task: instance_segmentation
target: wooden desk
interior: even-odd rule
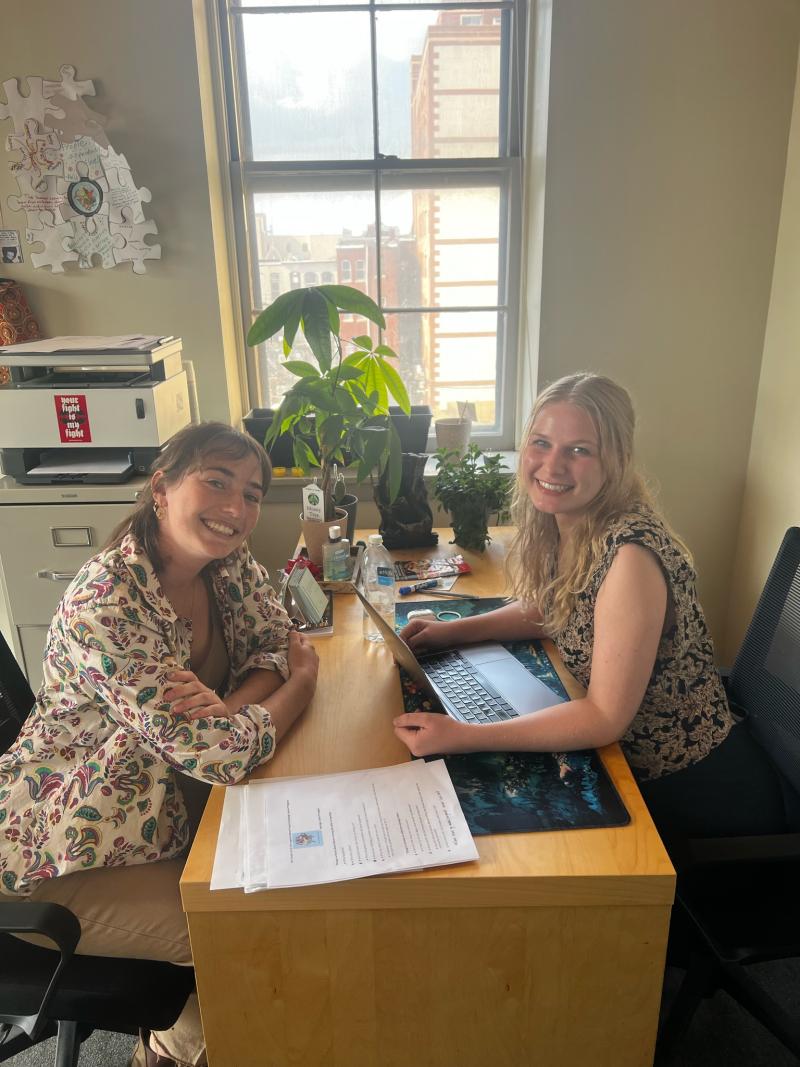
[[[616,829],[500,835],[478,838],[479,863],[314,887],[247,894],[240,891],[208,891],[224,790],[214,789],[181,880],[182,898],[188,919],[210,1067],[488,1067],[585,1067],[644,1067],[652,1062],[674,873],[617,745],[602,750],[603,759],[633,819],[630,826]],[[391,730],[391,718],[401,710],[400,686],[391,656],[383,646],[371,646],[361,637],[361,608],[353,595],[336,597],[335,636],[316,640],[321,662],[319,686],[312,705],[258,777],[325,773],[396,763],[409,757]],[[490,596],[505,591],[501,564],[511,531],[499,528],[486,555],[464,553],[475,571],[468,588]],[[439,554],[452,554],[448,530],[442,530]]]

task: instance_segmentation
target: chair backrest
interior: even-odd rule
[[[6,752],[16,738],[35,701],[34,695],[24,675],[16,661],[2,633],[0,633],[0,753]]]
[[[792,527],[787,531],[770,573],[730,675],[729,692],[733,703],[742,707],[747,713],[751,731],[796,790],[800,792],[800,528]]]

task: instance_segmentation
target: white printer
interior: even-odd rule
[[[5,472],[22,484],[83,483],[87,484],[122,483],[137,473],[145,473],[167,440],[191,421],[189,388],[181,357],[182,340],[171,337],[122,336],[118,337],[58,337],[0,348],[0,362],[10,368],[11,380],[0,388],[0,455]]]

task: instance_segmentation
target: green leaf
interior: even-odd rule
[[[362,351],[358,351],[350,354],[342,359],[340,366],[348,366],[361,367],[369,357],[368,353]]]
[[[312,377],[319,378],[319,371],[311,364],[305,361],[296,360],[292,361],[286,361],[281,365],[291,373],[301,378]]]
[[[377,393],[376,409],[384,412],[388,412],[388,396],[386,384],[379,359],[371,357],[365,362],[364,388],[368,394]]]
[[[331,335],[328,314],[328,305],[324,297],[313,287],[306,290],[304,294],[302,324],[304,334],[323,372],[327,372],[331,366]]]
[[[308,444],[301,438],[296,438],[293,442],[293,456],[295,466],[302,467],[304,471],[308,471],[309,467],[319,466],[319,462]]]
[[[302,306],[304,291],[298,290],[282,294],[255,319],[248,332],[247,341],[248,346],[255,346],[262,343],[280,330],[295,315],[295,309]]]
[[[283,347],[284,355],[288,355],[291,351],[300,321],[302,315],[303,299],[297,295],[300,291],[296,291],[297,298],[295,302],[290,309],[285,322],[284,328]]]
[[[397,359],[398,357],[396,352],[390,347],[384,344],[380,344],[373,349],[375,353],[383,356]]]
[[[338,310],[335,304],[331,300],[327,299],[327,307],[328,319],[331,332],[338,335],[340,330],[340,318]]]
[[[350,381],[359,380],[362,378],[363,374],[362,370],[358,367],[351,365],[345,365],[343,362],[338,369],[338,375],[339,381]]]
[[[371,351],[373,347],[372,339],[366,335],[361,335],[352,339],[352,343],[363,349]]]
[[[141,708],[158,693],[155,687],[146,687],[138,691],[136,697],[136,701],[139,708]]]
[[[381,365],[386,382],[389,390],[404,413],[410,414],[410,401],[405,387],[395,367],[386,361],[382,361]]]
[[[322,285],[316,288],[325,298],[335,304],[339,309],[363,316],[382,328],[386,327],[385,319],[380,309],[371,298],[361,291],[349,286],[341,285]]]

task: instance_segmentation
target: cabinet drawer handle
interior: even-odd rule
[[[64,572],[49,570],[38,570],[36,576],[39,578],[54,581],[72,581],[76,576],[77,572]]]

